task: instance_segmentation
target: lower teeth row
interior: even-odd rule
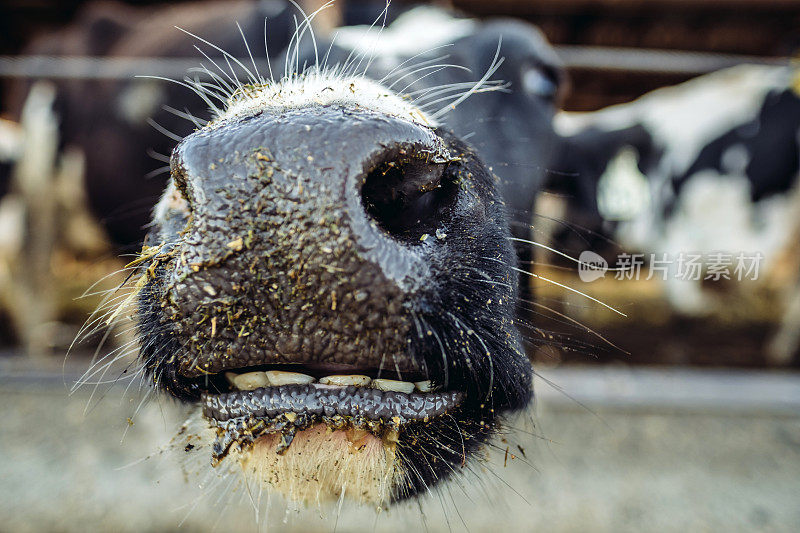
[[[226,371],[225,376],[229,383],[237,389],[246,391],[265,387],[298,384],[310,384],[316,381],[313,377],[302,373],[279,371],[255,371],[238,374]],[[372,387],[381,390],[399,392],[408,394],[416,390],[420,392],[430,392],[432,387],[430,381],[410,382],[386,379],[373,379],[364,375],[333,375],[320,378],[319,383],[323,385]]]

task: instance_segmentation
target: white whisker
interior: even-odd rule
[[[626,314],[607,304],[597,299],[578,290],[531,272],[515,267],[510,267],[515,271],[563,288],[569,291],[582,296],[601,305],[606,308],[624,317],[628,317]]]
[[[484,75],[475,83],[474,87],[466,92],[453,102],[441,110],[431,115],[437,120],[447,112],[454,109],[473,94],[474,94],[480,90],[491,76],[497,71],[504,61],[504,58],[500,58],[500,51],[502,43],[502,39],[500,38],[495,55],[489,67]]]
[[[241,88],[241,85],[229,61],[231,60],[243,70],[247,75],[249,80],[254,83],[259,82],[254,76],[247,66],[243,64],[240,60],[216,45],[188,31],[176,26],[177,29],[205,44],[220,52],[228,63],[233,78],[231,81]],[[225,72],[221,69],[220,69],[223,73]]]

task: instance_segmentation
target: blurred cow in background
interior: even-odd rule
[[[164,130],[179,138],[193,131],[193,124],[175,113],[206,117],[208,105],[184,88],[155,79],[133,78],[118,80],[72,79],[58,80],[54,111],[58,119],[61,146],[77,146],[85,153],[87,190],[91,208],[100,218],[114,242],[135,249],[143,234],[143,228],[150,218],[150,212],[166,184],[166,172],[155,175],[176,142]],[[198,66],[203,58],[194,47],[203,44],[174,28],[179,26],[189,32],[208,38],[235,57],[248,57],[244,41],[264,47],[264,20],[269,18],[268,46],[275,55],[282,52],[294,30],[292,15],[283,1],[195,2],[156,8],[137,8],[117,2],[99,2],[86,5],[72,24],[60,32],[47,35],[31,43],[24,53],[34,55],[107,57],[112,58],[196,58]],[[10,87],[6,109],[17,119],[31,84],[19,81]],[[220,52],[208,49],[209,56],[216,61],[224,61]]]
[[[713,316],[739,305],[746,314],[747,299],[741,295],[768,287],[779,294],[779,305],[785,309],[783,324],[767,349],[772,360],[787,362],[800,345],[800,116],[799,73],[791,68],[740,66],[699,77],[674,87],[656,90],[633,102],[583,114],[564,113],[556,119],[557,128],[564,137],[560,153],[551,166],[558,175],[549,188],[570,198],[567,219],[612,238],[625,251],[674,257],[688,253],[702,253],[707,271],[710,257],[744,252],[762,254],[758,283],[705,283],[677,278],[675,271],[667,278],[666,294],[675,311],[688,316]]]

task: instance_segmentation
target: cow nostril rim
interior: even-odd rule
[[[385,232],[399,239],[419,242],[419,236],[431,232],[438,227],[441,210],[453,196],[453,180],[448,179],[448,162],[432,162],[427,159],[417,159],[409,157],[385,160],[376,165],[367,175],[361,190],[363,204],[367,213],[372,217]]]
[[[171,162],[170,176],[175,188],[190,209],[191,201],[189,187],[189,182],[187,170],[180,163],[176,163],[175,156],[173,155]]]

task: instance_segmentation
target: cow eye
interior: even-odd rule
[[[527,94],[544,98],[554,98],[558,88],[556,81],[546,73],[537,67],[531,67],[523,71],[521,78],[523,88]]]

